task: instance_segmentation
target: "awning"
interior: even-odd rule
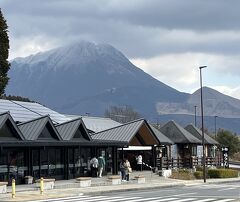
[[[150,150],[148,151],[152,150],[152,147],[150,146],[130,146],[126,148],[123,148],[123,150],[133,151],[146,150]],[[122,150],[122,148],[118,148],[118,150]]]

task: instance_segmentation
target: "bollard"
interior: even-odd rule
[[[15,179],[12,179],[12,198],[16,198],[15,197],[16,188]]]
[[[40,194],[43,195],[43,185],[44,187],[43,177],[41,177],[40,182]]]

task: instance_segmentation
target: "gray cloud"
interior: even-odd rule
[[[189,88],[189,83],[184,84],[181,79],[187,79],[184,73],[178,80],[174,79],[174,73],[179,71],[179,66],[183,72],[191,73],[191,67],[195,66],[198,62],[208,61],[216,73],[227,73],[235,76],[240,75],[239,63],[238,59],[240,54],[240,14],[239,9],[240,5],[240,1],[236,0],[139,0],[44,0],[1,0],[1,7],[4,15],[8,22],[12,57],[23,56],[81,40],[88,40],[100,43],[108,43],[114,46],[121,51],[129,58],[148,63],[144,69],[157,78],[162,79],[169,84],[176,87],[182,84],[181,88]],[[198,76],[194,74],[196,78],[192,80],[192,88],[196,88]],[[164,71],[164,66],[168,67],[168,71]],[[177,57],[179,61],[174,61]],[[168,80],[171,76],[172,81]]]
[[[75,40],[90,40],[109,43],[115,46],[125,53],[129,57],[151,57],[161,54],[189,52],[204,52],[222,54],[234,54],[240,51],[239,41],[240,15],[238,11],[240,1],[235,1],[213,0],[209,1],[195,0],[168,0],[164,1],[154,0],[132,0],[128,1],[112,0],[53,0],[49,1],[35,0],[22,0],[20,4],[18,0],[3,0],[2,7],[8,21],[12,47],[14,47],[14,42],[28,37],[31,38],[43,36],[48,40],[53,40],[58,41],[60,45],[71,42]],[[219,36],[219,32],[226,33]]]

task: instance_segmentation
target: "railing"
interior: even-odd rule
[[[158,169],[162,169],[181,168],[191,168],[199,166],[202,166],[202,158],[197,157],[185,158],[171,158],[163,157],[158,159],[157,160],[157,165]],[[212,166],[221,167],[222,163],[223,163],[223,159],[210,157],[206,157],[206,166]]]

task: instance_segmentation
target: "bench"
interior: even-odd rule
[[[7,186],[8,182],[0,182],[0,194],[6,193],[7,191]]]
[[[25,179],[25,184],[32,184],[33,182],[33,177],[31,176],[26,176],[24,177]]]
[[[137,175],[139,176],[135,176],[135,178],[137,181],[137,183],[142,184],[140,183],[145,183],[145,177],[142,175]]]
[[[111,175],[113,176],[109,176],[108,178],[112,184],[112,185],[116,185],[121,184],[121,176],[117,175]]]
[[[166,178],[170,177],[172,174],[172,170],[170,169],[168,170],[160,170],[159,172],[159,176],[162,176]]]
[[[80,184],[78,185],[81,187],[90,187],[91,185],[91,177],[78,177],[80,178],[76,178],[76,182]]]
[[[49,190],[54,188],[55,183],[55,179],[53,178],[51,179],[43,179],[43,190]],[[40,179],[39,179],[37,180],[36,181],[36,187],[38,187],[39,189],[40,185]]]

